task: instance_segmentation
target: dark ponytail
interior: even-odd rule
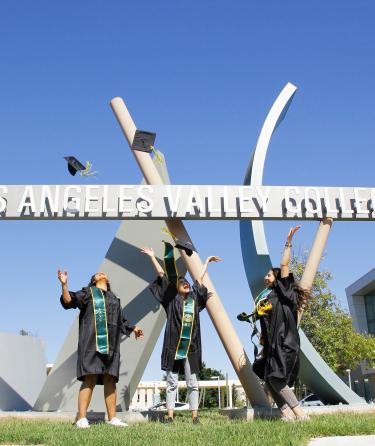
[[[291,288],[296,292],[297,296],[297,301],[298,311],[303,310],[306,308],[308,299],[309,299],[310,295],[310,291],[301,287],[299,284],[294,283]],[[272,269],[273,273],[275,277],[275,281],[281,277],[281,269],[277,267],[273,268]]]

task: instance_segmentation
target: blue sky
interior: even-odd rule
[[[99,183],[139,183],[140,173],[109,107],[110,98],[122,95],[139,128],[157,131],[157,146],[165,153],[173,184],[241,184],[252,151],[269,108],[285,84],[290,81],[299,88],[286,118],[273,137],[265,169],[264,184],[281,185],[373,186],[373,167],[375,162],[374,111],[375,95],[374,28],[375,6],[373,1],[259,1],[241,0],[234,2],[203,0],[199,2],[153,1],[17,1],[3,0],[0,4],[0,116],[1,184],[67,184],[73,182],[61,157],[72,154],[83,160],[89,159],[100,172]],[[2,310],[0,314],[0,331],[15,332],[23,328],[45,338],[47,360],[53,362],[75,316],[74,312],[63,312],[58,302],[59,288],[55,272],[58,266],[69,270],[71,289],[79,289],[102,262],[119,222],[28,222],[1,222],[2,274]],[[211,277],[249,353],[250,333],[234,319],[237,313],[250,307],[250,297],[242,265],[238,222],[188,222],[187,227],[202,256],[213,254],[222,256],[224,262],[211,266]],[[375,266],[374,223],[339,223],[333,227],[322,266],[333,272],[332,288],[345,306],[345,287]],[[203,315],[204,359],[209,365],[234,374],[208,317]],[[266,222],[266,230],[273,261],[277,264],[289,225],[285,222]],[[296,251],[309,249],[318,224],[305,222],[294,244]],[[159,379],[160,340],[144,375],[146,379]]]

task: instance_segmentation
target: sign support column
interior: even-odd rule
[[[225,310],[220,298],[207,274],[204,281],[205,285],[212,294],[207,303],[207,310],[211,319],[243,387],[249,400],[253,406],[262,406],[269,407],[269,402],[257,377],[252,370],[251,364],[232,324]],[[114,98],[111,102],[111,107],[131,148],[136,128],[136,127],[124,102],[121,98]],[[139,151],[133,151],[136,160],[142,172],[147,183],[151,185],[157,185],[164,184],[154,165],[152,159],[148,153]],[[182,249],[180,254],[192,278],[197,279],[203,266],[202,262],[199,256],[195,251],[190,258]],[[177,238],[191,242],[190,238],[181,220],[174,219],[172,220],[166,220],[167,227]]]
[[[333,220],[332,218],[323,218],[320,223],[312,246],[309,256],[306,263],[305,268],[300,281],[300,286],[306,290],[310,290],[313,284],[314,279],[325,248],[330,230],[332,226]],[[301,310],[298,315],[298,327],[300,324],[303,313],[303,310]]]

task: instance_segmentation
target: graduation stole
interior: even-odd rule
[[[178,288],[178,271],[174,254],[174,247],[168,242],[163,241],[165,245],[164,260],[164,270],[169,281],[175,284],[177,290]]]
[[[94,287],[90,287],[91,296],[92,296],[94,316],[95,325],[96,341],[96,351],[102,354],[108,355],[109,353],[108,329],[107,324],[107,317],[106,312],[105,299],[103,293],[101,289],[93,286]]]
[[[194,318],[195,302],[191,292],[188,297],[183,304],[183,312],[181,329],[180,336],[176,351],[175,360],[183,359],[187,357],[191,341],[193,328]]]
[[[195,302],[191,292],[188,297],[184,302],[183,307],[183,312],[181,328],[179,340],[176,351],[175,360],[183,359],[187,357],[191,341],[195,311]],[[168,242],[164,241],[165,245],[164,262],[164,269],[169,281],[175,284],[177,291],[178,289],[178,277],[179,275],[174,254],[174,247]]]
[[[273,288],[265,288],[255,299],[255,304],[256,312],[257,316],[263,316],[267,314],[272,308],[272,304],[268,301],[268,296],[271,292]]]

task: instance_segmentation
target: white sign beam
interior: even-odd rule
[[[0,220],[23,219],[27,220],[92,219],[158,219],[175,218],[191,220],[227,219],[280,220],[296,219],[301,220],[320,220],[325,217],[331,217],[337,220],[361,220],[365,221],[374,220],[375,188],[349,187],[270,186],[212,185],[160,185],[156,186],[146,185],[0,185]]]

